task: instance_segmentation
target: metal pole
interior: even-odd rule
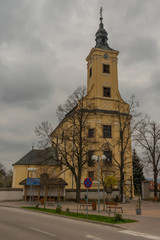
[[[100,212],[100,192],[99,179],[99,156],[97,157],[98,165],[98,212]]]
[[[75,139],[75,126],[73,126],[73,145],[72,149],[73,153],[72,158],[72,167],[74,167],[74,153]],[[72,190],[73,188],[73,171],[72,173]]]
[[[105,197],[104,186],[103,189],[103,209],[105,212]]]
[[[31,178],[30,180],[30,206],[31,204]]]
[[[132,191],[133,191],[132,186],[132,176],[130,176],[131,186],[131,200],[133,198]]]
[[[33,195],[33,190],[32,181],[31,183],[31,203],[32,205]],[[33,174],[32,169],[31,167],[31,182],[32,180]]]
[[[88,217],[88,187],[87,189],[87,219]]]

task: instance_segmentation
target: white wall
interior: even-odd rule
[[[71,191],[67,189],[66,192],[66,200],[75,200],[76,198],[76,191],[72,190],[74,191]],[[96,191],[89,191],[88,194],[88,199],[91,200],[96,200],[98,197],[98,190]],[[84,198],[87,193],[87,191],[83,190],[81,190],[81,194],[80,195],[81,199],[85,199]],[[104,197],[106,200],[107,195],[105,191],[104,194],[104,195],[103,194],[103,191],[100,191],[100,199],[103,200],[103,196],[104,196]],[[116,190],[112,192],[111,198],[116,197],[114,196],[118,196],[119,192],[118,189],[116,192]]]
[[[0,201],[16,201],[23,200],[23,190],[21,189],[5,188],[0,188]]]
[[[61,186],[62,187],[58,187],[54,186],[55,187],[48,187],[48,192],[47,196],[50,197],[58,197],[60,193],[61,198],[62,197],[65,197],[65,187]],[[26,186],[26,196],[30,196],[30,194],[33,196],[38,196],[38,186]],[[44,195],[44,189],[42,186],[40,189],[40,196],[43,197]],[[23,191],[23,196],[24,194],[24,189]]]

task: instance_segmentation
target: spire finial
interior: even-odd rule
[[[102,18],[102,13],[103,9],[104,8],[100,7],[100,18]]]
[[[32,145],[32,151],[34,148],[34,142]]]
[[[103,8],[101,6],[100,8],[100,13],[99,11],[100,15],[100,22],[101,24],[103,19],[102,14]]]

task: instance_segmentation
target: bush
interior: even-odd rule
[[[117,195],[112,199],[116,202],[119,202],[120,200],[118,195]]]
[[[70,211],[68,207],[66,210],[66,213],[70,213]]]
[[[62,209],[62,207],[61,206],[57,206],[56,209],[56,213],[61,213]]]
[[[118,222],[119,221],[123,221],[122,216],[121,214],[117,213],[114,215],[114,221]]]

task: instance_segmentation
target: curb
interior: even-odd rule
[[[61,218],[61,217],[64,218],[70,219],[78,221],[86,222],[96,224],[107,226],[115,228],[117,228],[125,230],[125,228],[115,224],[101,222],[92,220],[78,218],[70,216],[66,216],[54,213],[44,212],[34,210],[30,209],[27,209],[22,207],[18,207],[18,208],[28,211],[28,210],[34,212],[42,214],[47,214]]]
[[[7,207],[12,208],[21,208],[18,206],[5,205],[0,204],[0,207],[4,207],[9,208]]]

